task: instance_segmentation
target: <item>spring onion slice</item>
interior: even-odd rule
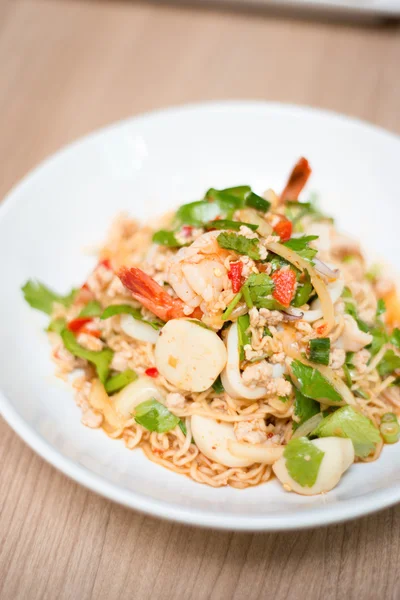
[[[400,438],[400,426],[397,418],[394,413],[387,413],[382,416],[380,426],[380,432],[385,443],[390,444],[398,442]]]
[[[329,365],[330,351],[330,338],[316,338],[310,340],[309,345],[309,357],[310,361],[316,363],[325,365]]]

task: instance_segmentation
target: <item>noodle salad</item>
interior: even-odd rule
[[[286,490],[309,496],[330,491],[354,462],[377,460],[384,446],[400,439],[400,304],[394,284],[381,267],[367,265],[358,243],[336,230],[333,220],[321,212],[314,198],[307,202],[298,199],[312,171],[303,157],[294,168],[283,191],[278,195],[269,190],[261,197],[246,185],[223,189],[208,189],[203,199],[180,206],[178,210],[144,226],[126,215],[117,217],[99,254],[97,265],[81,287],[64,296],[31,279],[22,288],[27,303],[51,316],[47,331],[58,376],[71,380],[84,425],[102,429],[111,438],[122,439],[128,449],[140,448],[151,461],[208,486],[244,488],[266,482],[274,474]]]

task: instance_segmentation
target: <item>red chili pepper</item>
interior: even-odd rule
[[[100,261],[99,262],[97,266],[103,266],[108,269],[111,270],[112,270],[112,268],[111,263],[109,259],[104,259]]]
[[[185,225],[182,228],[182,234],[186,237],[190,237],[192,233],[193,229],[193,226]]]
[[[273,229],[280,237],[282,242],[288,241],[290,238],[292,234],[292,222],[287,219],[283,216],[280,221],[273,227]]]
[[[232,289],[235,294],[239,292],[241,288],[242,284],[242,276],[243,262],[239,261],[235,263],[230,263],[230,269],[228,272],[228,277],[232,283]]]
[[[326,328],[326,324],[322,324],[316,328],[316,333],[317,331],[318,335],[323,335],[325,332]]]
[[[80,331],[82,327],[93,320],[91,317],[78,317],[78,318],[71,320],[67,325],[67,329],[75,333]]]
[[[84,333],[92,336],[98,338],[100,338],[102,333],[101,330],[94,329],[88,328],[90,327],[83,326],[79,331],[79,333]]]
[[[293,270],[289,269],[281,269],[274,272],[271,276],[275,284],[275,288],[272,294],[274,299],[287,308],[295,295],[296,275]]]
[[[150,377],[154,378],[158,377],[159,373],[157,368],[154,367],[146,369],[145,374]]]

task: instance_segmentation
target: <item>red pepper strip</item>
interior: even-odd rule
[[[154,368],[150,368],[146,369],[145,374],[150,377],[154,378],[158,377],[159,373],[157,369],[158,368],[152,367]]]
[[[271,277],[273,279],[275,286],[272,296],[276,300],[285,307],[289,307],[290,303],[295,295],[296,275],[293,270],[289,269],[280,269],[272,274]]]
[[[100,261],[99,262],[97,266],[103,266],[108,269],[111,270],[112,270],[112,268],[111,263],[109,259],[104,259]]]
[[[282,242],[288,241],[290,238],[292,234],[292,222],[287,219],[283,216],[280,221],[273,227],[274,232],[276,232],[278,236],[279,235]]]
[[[243,262],[239,261],[235,263],[230,263],[230,269],[227,274],[232,283],[232,289],[235,294],[239,292],[241,288],[242,284],[242,276]]]
[[[83,326],[92,321],[93,319],[90,317],[78,317],[78,318],[71,320],[67,325],[67,329],[75,333],[79,332]]]
[[[190,237],[192,233],[194,227],[186,225],[182,227],[182,232],[185,237]]]

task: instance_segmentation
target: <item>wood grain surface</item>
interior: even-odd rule
[[[400,133],[400,31],[397,25],[364,26],[282,18],[270,15],[131,1],[27,0],[0,0],[0,198],[33,166],[67,142],[106,123],[161,106],[221,98],[256,98],[306,104],[345,112]],[[206,531],[159,521],[119,507],[78,486],[42,461],[0,420],[0,596],[1,600],[88,599],[230,599],[392,599],[400,599],[400,506],[348,524],[304,532],[277,534],[241,534]]]

